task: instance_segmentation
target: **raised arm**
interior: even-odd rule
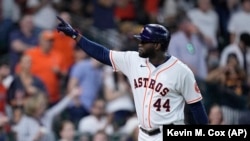
[[[61,18],[58,15],[57,17],[60,22],[57,27],[57,30],[62,32],[66,35],[76,40],[78,46],[90,56],[103,63],[107,65],[111,66],[111,62],[109,56],[109,52],[111,51],[107,48],[99,44],[89,40],[81,35],[78,31],[74,29],[71,25],[66,22]]]

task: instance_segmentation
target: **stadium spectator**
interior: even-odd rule
[[[104,84],[104,97],[106,101],[106,113],[112,115],[114,122],[112,123],[114,126],[116,131],[119,132],[119,131],[125,124],[127,120],[132,114],[135,110],[133,103],[132,93],[129,85],[128,81],[124,75],[119,72],[118,73],[114,73],[111,67],[105,67]]]
[[[223,86],[226,88],[233,90],[235,94],[241,96],[241,95],[245,95],[246,92],[247,94],[247,89],[245,89],[246,81],[246,74],[244,70],[245,69],[240,68],[239,64],[239,60],[236,55],[235,53],[230,53],[228,56],[226,66],[220,66],[209,73],[208,78],[207,76],[207,81],[214,82],[214,83],[218,82]]]
[[[226,102],[222,104],[229,104],[234,107],[245,107],[246,103],[242,101],[249,91],[246,85],[246,76],[245,72],[239,65],[239,61],[237,58],[235,53],[228,54],[228,58],[226,66],[219,67],[210,72],[205,80],[209,83],[217,84],[217,92],[220,91],[216,97],[221,97],[218,95],[223,94],[229,94],[222,99],[218,101],[220,102]],[[230,96],[234,97],[234,102],[236,103],[238,99],[239,104],[238,105],[230,104],[229,98]],[[217,99],[213,99],[214,101]]]
[[[67,71],[63,68],[62,57],[59,53],[52,50],[53,45],[54,35],[52,31],[48,30],[45,30],[40,34],[39,39],[39,45],[25,51],[25,54],[31,57],[32,62],[31,67],[31,73],[41,79],[44,83],[48,91],[49,97],[49,101],[50,105],[52,105],[56,103],[60,100],[61,96],[60,87],[60,81],[63,76],[65,76]]]
[[[10,66],[8,62],[8,60],[1,58],[0,61],[0,114],[3,118],[1,119],[5,119],[5,117],[7,117],[9,122],[11,118],[10,114],[12,112],[10,111],[11,109],[7,102],[7,99],[8,91],[13,80],[13,76],[10,72]],[[5,131],[5,127],[1,130],[0,128],[0,132],[3,131]],[[5,135],[4,133],[1,135]],[[9,125],[9,124],[10,123],[6,124]]]
[[[114,0],[94,0],[93,3],[94,7],[93,16],[93,26],[95,27],[101,31],[111,29],[115,29],[116,27],[116,25],[114,17]],[[105,22],[103,22],[103,19],[105,19]]]
[[[222,50],[224,46],[230,43],[229,35],[228,26],[229,21],[232,15],[239,10],[240,6],[240,1],[238,0],[219,0],[221,1],[216,0],[212,0],[212,2],[214,6],[214,8],[218,14],[219,18],[219,24],[220,22],[218,38],[219,48],[218,48],[220,52]]]
[[[131,139],[135,141],[137,140],[139,128],[138,125],[138,121],[135,113],[133,113],[133,115],[128,118],[127,118],[126,122],[124,126],[122,126],[118,132],[118,134],[120,134],[122,136],[126,137],[127,139]]]
[[[174,32],[172,35],[169,46],[168,53],[177,57],[182,61],[188,65],[194,73],[195,76],[199,79],[203,80],[206,78],[207,74],[207,65],[206,63],[204,49],[206,48],[201,39],[198,37],[196,28],[189,18],[184,16],[185,17],[180,17],[178,25],[178,31]]]
[[[230,18],[227,29],[228,29],[230,36],[230,43],[237,43],[239,42],[239,38],[241,34],[245,32],[249,34],[250,34],[250,26],[249,28],[250,22],[250,0],[241,0],[241,9],[237,12],[234,13]]]
[[[198,7],[193,9],[192,8],[189,12],[188,10],[188,15],[191,20],[196,27],[197,27],[199,35],[200,35],[208,48],[206,49],[207,51],[212,48],[218,48],[218,42],[217,37],[219,30],[219,18],[217,14],[212,5],[211,0],[199,0],[197,1]]]
[[[10,44],[10,61],[11,69],[12,73],[14,73],[16,66],[19,61],[22,54],[28,49],[34,47],[38,44],[38,37],[41,31],[40,29],[34,26],[33,20],[33,16],[28,14],[23,16],[22,16],[20,21],[19,24],[18,28],[11,31],[10,34],[9,40]]]
[[[250,34],[249,34],[245,32],[241,34],[239,38],[239,42],[238,43],[234,43],[230,44],[223,49],[221,53],[220,62],[220,66],[224,68],[227,63],[228,58],[230,53],[235,53],[238,61],[239,61],[239,64],[240,68],[244,69],[247,77],[247,74],[250,74],[250,55],[249,49],[250,45]]]
[[[134,21],[135,19],[135,14],[136,16],[135,9],[135,2],[132,0],[118,0],[120,1],[116,1],[115,6],[114,15],[115,19],[117,22],[128,21]]]
[[[89,29],[88,28],[92,25],[93,21],[93,0],[69,0],[67,1],[62,1],[65,3],[64,6],[65,7],[64,10],[69,12],[72,21],[72,25],[75,25],[75,27],[78,27],[80,31],[84,31]]]
[[[102,43],[107,45],[111,48],[113,48],[120,49],[122,45],[120,41],[121,40],[119,37],[119,33],[117,30],[117,23],[114,16],[116,14],[114,13],[115,7],[115,0],[94,0],[93,3],[93,23],[89,30],[91,38],[92,38]],[[105,19],[105,22],[103,22],[103,19]]]
[[[22,14],[21,8],[18,2],[19,1],[13,0],[2,0],[2,16],[4,19],[8,19],[12,21],[14,23],[18,23]]]
[[[209,110],[208,114],[209,118],[208,116],[209,120],[209,125],[223,125],[225,124],[223,120],[224,120],[223,115],[222,109],[221,109],[220,105],[216,104],[214,104],[214,106],[213,104]]]
[[[54,118],[62,112],[72,100],[74,98],[79,96],[81,91],[77,88],[75,88],[70,92],[62,99],[56,104],[49,108],[48,101],[44,94],[40,92],[26,99],[24,106],[25,115],[22,116],[19,122],[12,126],[12,131],[16,133],[16,140],[21,141],[23,140],[28,141],[53,141],[57,138],[55,138],[55,133],[52,129],[53,123]]]
[[[142,0],[138,1],[134,1],[135,3],[135,9],[136,17],[135,19],[137,23],[144,25],[150,23],[156,23],[157,21],[157,15],[159,11],[160,0]]]
[[[91,140],[92,136],[86,133],[82,133],[84,134],[79,134],[78,137],[78,141],[93,141]]]
[[[241,113],[247,109],[247,99],[249,91],[249,87],[245,84],[246,76],[244,71],[239,65],[239,61],[236,56],[234,52],[228,55],[227,65],[223,67],[219,67],[209,73],[207,78],[206,81],[206,96],[204,96],[208,110],[213,105],[211,104],[216,103],[220,105],[223,112],[224,122],[226,124],[238,124]]]
[[[72,121],[73,122],[75,126],[77,126],[80,119],[90,114],[89,113],[89,112],[84,106],[79,98],[75,98],[71,104],[63,111],[62,116],[62,117]],[[80,47],[75,47],[74,50],[74,62],[73,66],[69,69],[69,72],[71,72],[74,65],[75,64],[82,61],[87,58],[87,57],[86,53],[79,48]],[[65,82],[67,86],[68,84],[69,86],[68,80]],[[67,88],[66,86],[66,91],[67,91],[71,88]],[[69,79],[69,76],[66,78]],[[72,81],[71,79],[70,81]],[[78,86],[77,84],[76,86]]]
[[[53,6],[57,4],[61,0],[28,0],[26,1],[27,13],[28,13],[32,14],[34,17],[34,24],[35,26],[40,28],[44,30],[51,30],[55,27],[56,23],[56,16],[58,12],[55,10],[58,10],[54,7]]]
[[[8,63],[2,60],[1,59],[0,66],[0,114],[6,114],[6,103],[7,105],[6,101],[7,93],[8,88],[4,85],[4,80],[8,74],[10,69],[9,70],[9,66]]]
[[[88,58],[88,55],[78,47],[75,47],[74,50],[74,64],[78,63],[76,62],[81,62],[83,60]]]
[[[91,114],[87,116],[82,118],[79,123],[78,127],[78,131],[81,133],[88,133],[93,136],[95,134],[100,130],[104,130],[106,134],[112,134],[113,130],[113,128],[111,124],[112,121],[110,121],[109,117],[107,117],[105,110],[105,101],[102,99],[96,99],[93,104],[91,110]],[[93,128],[94,127],[96,128]]]
[[[134,34],[136,34],[140,33],[141,28],[142,30],[142,25],[140,25],[134,22],[128,21],[122,21],[124,22],[119,22],[118,24],[118,28],[120,40],[120,43],[123,44],[119,47],[122,47],[117,49],[120,50],[136,50],[137,48],[137,44],[136,40],[131,40]]]
[[[19,62],[19,71],[15,74],[14,79],[11,84],[8,90],[7,97],[7,99],[6,99],[9,105],[13,107],[16,106],[23,106],[24,98],[28,96],[32,95],[38,92],[39,91],[43,91],[46,96],[48,95],[48,92],[44,83],[42,80],[35,76],[31,73],[31,57],[26,55],[22,55]]]
[[[76,131],[75,126],[73,122],[69,120],[65,120],[61,121],[61,123],[59,129],[59,137],[58,141],[76,141]]]
[[[68,90],[69,91],[74,87],[79,87],[82,89],[82,93],[79,100],[80,104],[89,112],[91,111],[91,107],[96,98],[101,94],[103,82],[103,71],[102,64],[96,60],[92,58],[87,58],[89,59],[84,59],[75,63],[72,67],[71,71],[69,75]],[[69,106],[77,106],[73,104],[72,104]]]
[[[3,141],[8,141],[10,139],[8,135],[9,135],[9,131],[7,129],[9,125],[9,121],[10,121],[8,116],[3,114],[0,114],[0,140]]]
[[[175,24],[177,16],[178,15],[182,12],[181,9],[180,10],[178,6],[178,2],[180,2],[181,1],[169,0],[168,1],[164,1],[162,5],[158,15],[157,18],[157,19],[159,23],[163,23],[167,26],[168,26],[171,31],[175,26],[176,28],[176,22]]]
[[[9,48],[8,49],[9,43],[9,35],[14,26],[14,23],[9,19],[5,19],[2,17],[1,16],[2,12],[1,14],[1,8],[0,11],[0,34],[1,32],[0,41],[0,56],[1,58],[5,56],[8,56]],[[1,6],[1,1],[0,3],[0,8]]]
[[[108,141],[109,140],[109,136],[107,135],[108,134],[103,131],[103,130],[99,130],[101,131],[98,131],[94,134],[93,139],[92,141]]]

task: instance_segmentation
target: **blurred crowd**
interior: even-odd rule
[[[209,117],[209,125],[229,125],[250,124],[249,118],[250,114],[250,62],[250,0],[0,0],[0,129],[0,141],[137,141],[138,129],[138,124],[133,101],[132,93],[126,77],[119,72],[113,72],[111,67],[105,65],[90,57],[78,47],[75,41],[56,30],[57,20],[55,15],[59,15],[86,37],[111,49],[124,51],[129,50],[137,51],[137,41],[133,39],[133,34],[139,33],[144,25],[150,23],[158,23],[167,27],[171,32],[171,40],[167,54],[176,56],[190,67],[194,73],[203,96],[203,101]],[[186,114],[187,118],[187,124],[193,124],[187,108]]]

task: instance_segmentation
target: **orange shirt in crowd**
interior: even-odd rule
[[[60,98],[60,82],[59,78],[55,72],[53,71],[54,67],[58,67],[61,71],[67,71],[63,69],[62,59],[61,55],[56,52],[52,50],[48,53],[46,54],[43,52],[42,52],[41,48],[37,46],[37,47],[32,48],[27,50],[25,53],[27,55],[31,56],[32,62],[31,69],[31,73],[36,76],[38,77],[44,82],[49,93],[49,102],[52,103],[57,102]]]
[[[67,36],[60,32],[59,34],[59,32],[55,30],[54,33],[54,40],[53,47],[52,49],[57,52],[61,54],[62,57],[63,67],[64,68],[67,70],[71,67],[74,62],[74,48],[76,44],[76,42],[71,38]]]
[[[0,113],[5,114],[5,109],[6,99],[6,95],[7,91],[3,84],[1,82],[0,85]]]
[[[144,3],[145,10],[149,13],[157,13],[159,8],[159,4],[160,0],[145,0],[145,5]]]
[[[135,7],[133,2],[131,0],[126,6],[122,7],[117,6],[115,9],[115,17],[119,20],[134,20],[135,16]]]

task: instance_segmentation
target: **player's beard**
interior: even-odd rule
[[[152,56],[153,51],[154,52],[153,48],[151,49],[147,49],[140,47],[138,49],[139,56],[143,58],[147,58],[151,56]]]
[[[139,56],[143,58],[147,58],[148,56],[147,52],[143,49],[141,48],[138,49]]]

